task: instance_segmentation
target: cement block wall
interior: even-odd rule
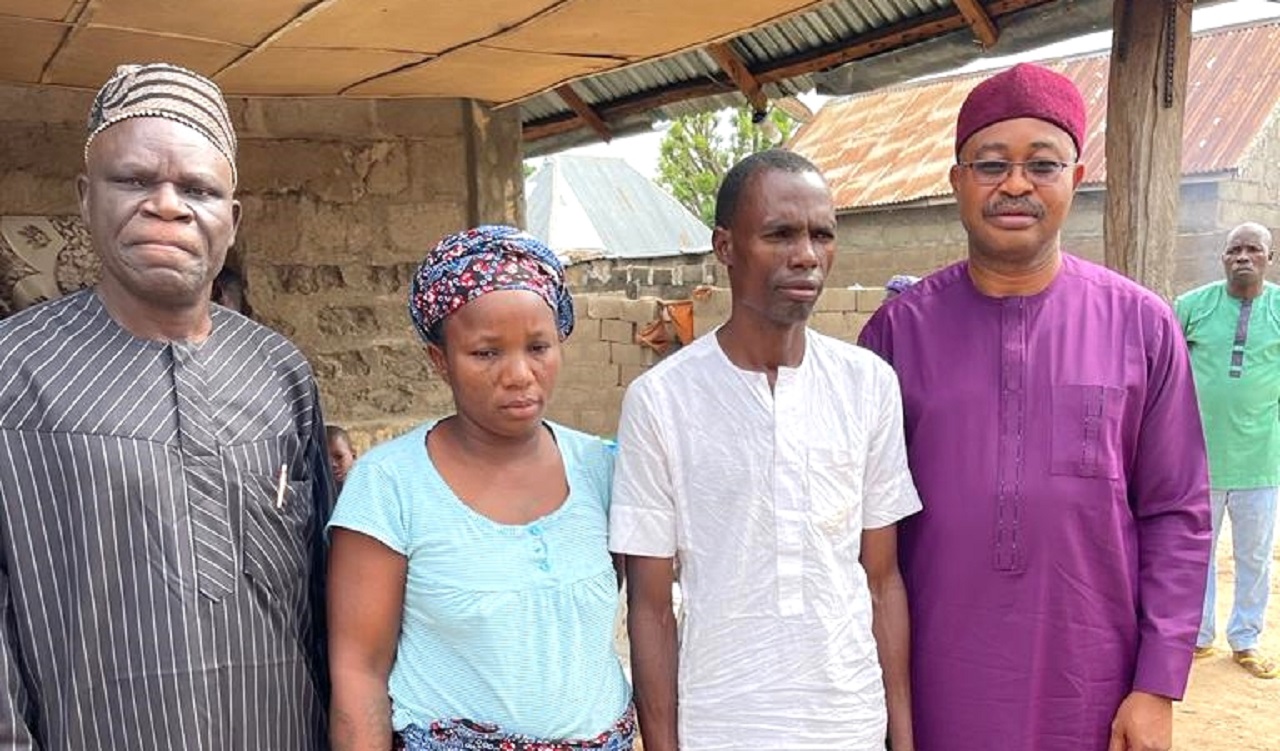
[[[355,100],[303,99],[233,99],[229,103],[240,140],[238,197],[243,205],[243,223],[228,262],[246,276],[254,316],[298,343],[315,367],[328,419],[351,428],[359,447],[452,408],[447,388],[429,372],[427,360],[405,310],[405,292],[415,265],[441,236],[485,221],[518,224],[523,219],[523,182],[518,107],[495,112],[467,100]],[[73,180],[80,171],[90,93],[0,85],[0,222],[11,219],[42,227],[69,247],[57,256],[57,292],[66,293],[96,282],[97,267],[79,219]],[[15,285],[36,271],[0,239],[0,316],[8,313]]]
[[[588,432],[608,436],[616,434],[623,393],[627,386],[662,357],[651,349],[635,342],[636,332],[661,316],[661,301],[656,298],[628,299],[620,294],[581,293],[575,295],[576,328],[563,347],[563,364],[548,415],[552,419]],[[820,332],[853,343],[870,316],[883,301],[884,291],[876,289],[855,290],[828,288],[818,300],[810,324]],[[731,294],[727,288],[701,287],[691,296],[695,336],[703,336],[727,320],[731,306]]]
[[[1258,222],[1270,228],[1274,234],[1280,232],[1280,172],[1276,168],[1280,163],[1280,107],[1272,115],[1266,127],[1261,130],[1239,175],[1224,187],[1220,222],[1230,228],[1247,221]]]
[[[636,334],[647,324],[660,318],[659,299],[652,297],[629,299],[620,294],[587,294],[575,294],[575,330],[563,346],[561,371],[548,413],[549,418],[584,431],[606,436],[615,435],[623,394],[627,386],[641,373],[661,358],[654,350],[636,342]]]
[[[443,234],[481,222],[520,222],[523,212],[519,125],[514,109],[494,113],[473,102],[458,100],[388,100],[265,99],[230,102],[241,141],[240,171],[244,222],[230,263],[244,272],[256,315],[297,342],[316,368],[328,418],[352,429],[358,449],[453,409],[447,388],[433,375],[403,307],[411,273],[427,248]],[[569,267],[570,283],[579,298],[579,328],[568,343],[552,418],[600,434],[613,434],[624,388],[658,356],[634,342],[636,329],[654,318],[658,299],[689,299],[695,287],[727,283],[722,269],[708,253],[647,261],[591,261]],[[78,218],[73,179],[81,169],[85,119],[91,96],[85,92],[0,85],[0,218],[41,217],[66,246],[57,256],[56,291],[67,293],[96,280],[97,266]],[[944,205],[843,215],[840,226],[840,254],[812,322],[816,329],[852,341],[879,300],[879,289],[841,290],[852,283],[877,288],[894,273],[925,273],[964,257],[965,237],[953,205]],[[1237,176],[1183,186],[1175,286],[1182,290],[1219,276],[1218,254],[1229,228],[1249,219],[1280,228],[1280,121],[1273,117]],[[1080,192],[1064,232],[1065,247],[1094,260],[1102,259],[1102,193]],[[714,288],[694,298],[695,330],[703,334],[728,317],[728,291]],[[15,282],[34,272],[0,243],[0,317],[7,313]]]
[[[852,343],[884,297],[882,284],[895,273],[926,274],[965,257],[967,240],[953,204],[846,214],[839,218],[839,251],[826,288],[815,308],[810,324],[818,331]],[[1220,253],[1228,231],[1242,221],[1258,221],[1280,230],[1280,176],[1263,167],[1280,163],[1280,130],[1273,126],[1256,146],[1249,168],[1231,180],[1186,183],[1181,192],[1178,246],[1175,252],[1175,290],[1180,292],[1221,277]],[[600,295],[578,293],[579,304],[598,313],[566,346],[566,363],[575,363],[563,372],[552,411],[556,418],[586,430],[611,436],[615,430],[622,389],[640,370],[611,359],[620,353],[598,341],[603,337],[615,347],[616,322],[610,321],[626,290],[616,293],[618,302],[602,303]],[[1064,229],[1063,244],[1069,251],[1100,263],[1104,260],[1103,231],[1105,192],[1095,190],[1078,193]],[[730,312],[730,292],[724,288],[704,287],[692,294],[695,334],[702,336],[724,322]],[[846,289],[861,284],[865,289]]]
[[[566,277],[573,290],[589,293],[620,293],[631,299],[650,297],[672,300],[688,299],[694,289],[701,286],[728,283],[722,268],[710,251],[706,253],[647,259],[600,259],[572,261],[566,270]]]
[[[1257,221],[1280,231],[1280,176],[1273,168],[1280,160],[1280,118],[1276,118],[1253,148],[1240,174],[1184,183],[1180,192],[1178,244],[1174,252],[1173,289],[1178,293],[1221,277],[1222,269],[1219,256],[1229,231],[1243,221]],[[928,206],[891,208],[844,213],[839,216],[839,250],[829,283],[841,286],[881,287],[893,274],[907,273],[922,276],[966,257],[968,242],[953,202]],[[1104,233],[1105,191],[1088,189],[1078,192],[1063,231],[1063,247],[1070,252],[1100,263],[1104,260]]]
[[[859,334],[871,316],[885,300],[884,289],[847,289],[828,285],[817,301],[809,322],[811,327],[821,333],[851,343],[856,343]],[[694,332],[696,336],[702,336],[725,322],[729,316],[732,299],[730,290],[726,288],[703,288],[693,295]]]

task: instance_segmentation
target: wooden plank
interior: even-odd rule
[[[768,98],[761,89],[761,86],[742,59],[728,43],[714,43],[706,46],[704,50],[717,64],[749,101],[755,112],[766,112],[768,108]]]
[[[991,18],[978,0],[953,0],[953,3],[961,13],[973,31],[976,38],[984,48],[992,48],[998,40],[1000,34]]]
[[[40,83],[45,84],[50,82],[52,69],[56,60],[68,48],[72,41],[84,31],[92,19],[94,11],[103,0],[84,0],[74,4],[69,10],[64,20],[72,25],[66,31],[59,45],[44,63],[40,77]]]
[[[587,102],[580,97],[569,83],[556,88],[555,92],[576,114],[579,120],[590,127],[606,142],[611,141],[612,133],[604,121]]]
[[[264,36],[253,46],[247,49],[241,54],[224,66],[211,77],[216,80],[223,74],[235,69],[266,50],[274,44],[290,30],[305,23],[310,19],[319,16],[341,0],[320,0],[302,9],[298,13]]]
[[[597,109],[596,113],[604,119],[611,120],[654,109],[676,102],[721,94],[731,89],[731,81],[698,80],[686,82],[654,92],[617,100]],[[585,125],[576,114],[557,115],[527,124],[522,129],[523,140],[529,142],[573,131]]]
[[[1107,174],[1104,231],[1106,265],[1168,298],[1172,296],[1173,256],[1177,243],[1177,217],[1179,197],[1183,115],[1189,62],[1192,0],[1115,0],[1113,14],[1114,33],[1109,76],[1106,145]]]

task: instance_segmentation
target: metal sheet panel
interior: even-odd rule
[[[791,147],[817,163],[831,183],[838,208],[849,210],[924,200],[951,195],[947,172],[954,159],[954,122],[967,91],[997,70],[925,81],[832,100],[793,139]],[[1225,174],[1240,168],[1256,140],[1280,107],[1280,22],[1273,21],[1201,33],[1193,38],[1184,121],[1182,175]],[[1086,184],[1105,183],[1105,131],[1109,54],[1101,53],[1043,62],[1072,79],[1080,89],[1089,114],[1082,160],[1086,167]]]
[[[709,252],[711,231],[669,194],[647,179],[620,158],[559,155],[548,160],[526,183],[528,230],[562,255],[580,254],[585,251],[618,258],[649,258]]]

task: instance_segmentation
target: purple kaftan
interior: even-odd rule
[[[860,343],[885,357],[898,373],[903,392],[909,460],[925,511],[901,523],[901,561],[910,599],[915,730],[918,751],[1106,751],[1110,723],[1125,694],[1137,689],[1180,699],[1185,688],[1203,599],[1210,540],[1207,464],[1189,363],[1176,320],[1167,304],[1147,290],[1100,266],[1065,255],[1061,272],[1045,292],[1029,297],[989,298],[975,290],[964,262],[939,271],[878,310],[864,330]]]

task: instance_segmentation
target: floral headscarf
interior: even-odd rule
[[[563,267],[553,251],[530,234],[513,227],[498,225],[486,225],[445,237],[427,255],[417,270],[410,288],[408,306],[410,315],[421,337],[429,343],[440,344],[440,326],[445,319],[470,301],[492,291],[517,289],[531,291],[542,297],[553,310],[561,340],[569,335],[574,325],[572,298],[565,284]]]

